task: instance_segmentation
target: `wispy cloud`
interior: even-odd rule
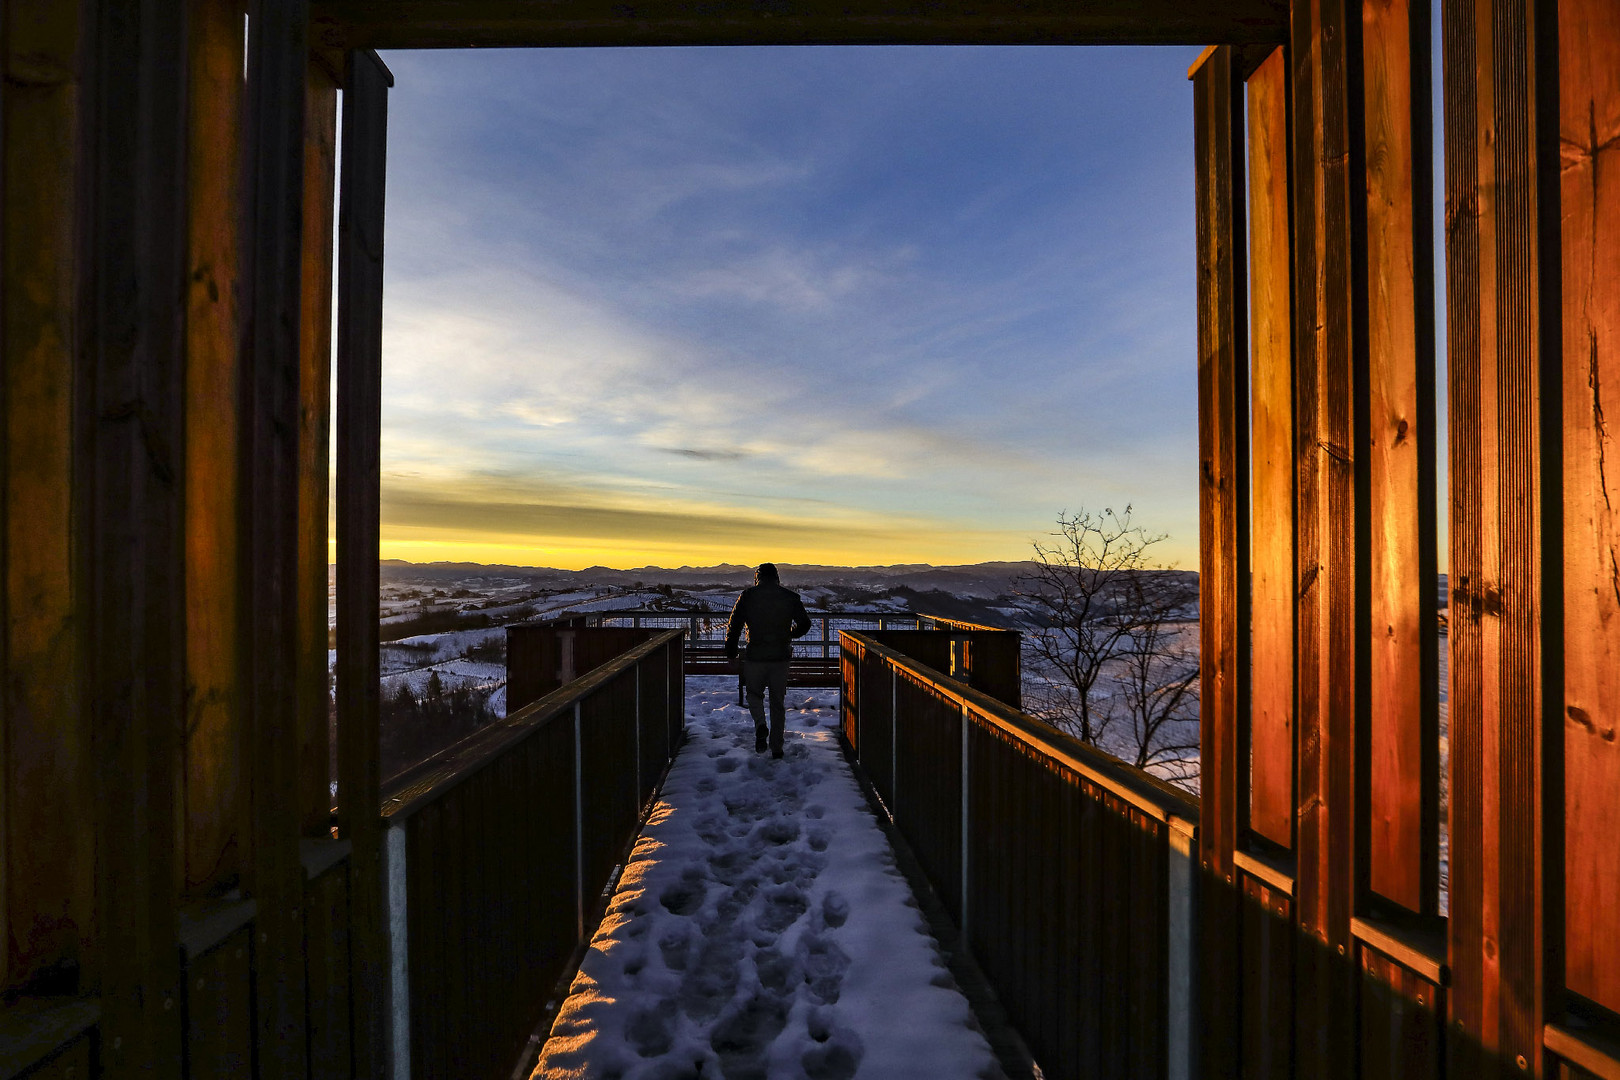
[[[1191,550],[1196,538],[1190,102],[1175,50],[829,50],[393,54],[384,447],[392,522],[423,545],[434,535],[568,538],[582,552],[590,539],[711,550],[721,536],[849,538],[893,546],[893,561],[926,561],[967,535],[1019,558],[1061,507],[1124,498]],[[477,477],[547,477],[560,493],[502,494]]]

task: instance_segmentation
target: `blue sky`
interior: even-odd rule
[[[1185,75],[1197,49],[755,48],[392,52],[385,329],[383,555],[574,566],[734,562],[945,563],[1024,557],[1062,509],[1134,506],[1142,522],[1171,536],[1162,553],[1185,567],[1197,565],[1195,273],[1191,90]]]

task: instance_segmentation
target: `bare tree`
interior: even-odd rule
[[[1130,731],[1122,743],[1134,752],[1133,765],[1154,770],[1172,780],[1189,781],[1199,776],[1199,741],[1200,661],[1197,642],[1183,627],[1188,613],[1197,600],[1197,585],[1169,572],[1149,570],[1125,574],[1119,584],[1132,625],[1130,639],[1117,658],[1114,676],[1122,694]]]
[[[1119,515],[1114,511],[1061,513],[1053,543],[1035,542],[1032,569],[1018,580],[1018,593],[1036,629],[1026,636],[1026,699],[1031,713],[1084,741],[1173,778],[1186,779],[1197,773],[1198,664],[1196,638],[1190,645],[1179,625],[1196,599],[1196,586],[1151,559],[1152,548],[1166,538],[1134,523],[1130,505]]]

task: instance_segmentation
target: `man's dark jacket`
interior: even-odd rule
[[[744,590],[737,600],[729,620],[726,641],[727,657],[735,656],[743,627],[747,625],[749,636],[745,657],[749,661],[785,661],[791,658],[791,639],[803,636],[811,627],[811,621],[798,594],[774,581],[763,581]]]

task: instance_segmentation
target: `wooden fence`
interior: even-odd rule
[[[965,672],[977,654],[982,679],[991,679],[990,671],[997,671],[993,693],[1015,703],[1008,695],[1019,693],[1019,633],[959,620],[915,613],[878,613],[834,611],[811,611],[812,634],[794,641],[790,669],[790,686],[829,687],[840,685],[840,633],[848,629],[881,633],[891,630],[936,632],[941,636],[927,659],[954,675]],[[686,631],[685,669],[688,675],[738,675],[741,696],[740,672],[724,655],[724,641],[730,613],[671,609],[654,611],[627,609],[600,611],[571,616],[545,624],[627,628],[684,627]]]
[[[572,968],[592,932],[617,866],[621,865],[682,733],[681,631],[663,631],[410,770],[393,782],[383,801],[392,1027],[390,1045],[392,1079],[458,1077],[506,1080],[522,1057],[549,995]]]
[[[1046,1075],[1057,1078],[1096,1076],[1187,1077],[1192,1063],[1193,859],[1199,804],[1186,793],[1040,724],[1007,704],[898,651],[906,632],[894,632],[895,645],[848,630],[842,636],[845,725],[853,759],[890,813]]]

